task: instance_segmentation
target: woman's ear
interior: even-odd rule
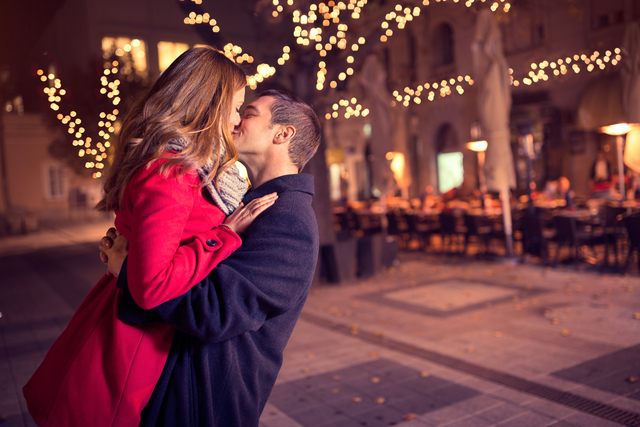
[[[274,143],[279,144],[290,142],[294,136],[296,132],[295,128],[290,125],[286,125],[281,128],[276,134],[274,139]]]

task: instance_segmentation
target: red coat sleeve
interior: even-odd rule
[[[126,272],[131,294],[136,303],[144,309],[151,309],[183,294],[207,276],[220,261],[226,258],[241,245],[241,238],[227,227],[215,227],[216,223],[203,224],[203,230],[181,246],[184,230],[193,208],[196,197],[201,197],[201,190],[197,186],[200,181],[195,172],[178,176],[178,167],[171,169],[168,175],[158,172],[157,168],[153,166],[132,179],[130,191],[132,206],[132,225],[129,242],[129,264],[133,267]]]

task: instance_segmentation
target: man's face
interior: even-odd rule
[[[272,143],[277,128],[270,126],[271,116],[270,108],[274,101],[271,97],[265,96],[257,99],[246,106],[242,115],[240,124],[236,126],[232,133],[234,141],[238,151],[240,160],[246,160],[247,156],[264,154]]]

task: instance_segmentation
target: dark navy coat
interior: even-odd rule
[[[168,360],[150,401],[142,415],[141,426],[258,426],[259,418],[281,368],[283,352],[308,295],[315,271],[319,245],[317,223],[311,204],[313,192],[313,176],[304,174],[277,177],[246,194],[244,204],[258,197],[277,191],[279,196],[275,204],[264,212],[242,235],[243,245],[227,259],[220,263],[205,280],[183,295],[156,308],[154,313],[144,312],[136,306],[126,288],[126,262],[120,275],[119,286],[125,288],[120,315],[124,321],[136,323],[144,322],[156,315],[177,329]]]

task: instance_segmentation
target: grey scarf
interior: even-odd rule
[[[217,182],[218,186],[216,187],[213,182],[209,182],[205,187],[218,207],[227,215],[230,215],[239,205],[248,189],[248,182],[240,175],[238,167],[234,164],[218,177]],[[174,139],[168,145],[168,149],[180,152],[186,147],[188,143],[186,139]],[[210,159],[204,166],[197,170],[199,177],[204,180],[213,167],[214,163],[218,159]],[[225,154],[224,147],[221,147],[221,156]]]

